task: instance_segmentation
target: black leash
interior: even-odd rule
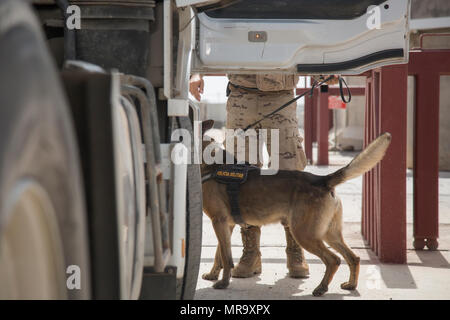
[[[352,97],[351,92],[345,80],[341,77],[339,77],[339,86],[341,98],[344,103],[348,103],[350,102]],[[343,89],[343,85],[344,83],[347,89],[348,94],[348,98],[346,101],[344,94]]]
[[[265,115],[259,120],[249,125],[242,130],[245,131],[269,117],[290,105],[291,104],[304,96],[309,93],[312,95],[312,92],[313,94],[315,88],[320,86],[334,78],[334,75],[333,75],[320,82],[316,82],[312,85],[311,89],[296,97],[287,102],[275,110]],[[339,77],[339,83],[341,87],[341,98],[342,98],[344,102],[346,102],[343,97],[343,92],[342,88],[341,77]],[[347,87],[349,94],[349,99],[351,99],[351,96],[350,91],[347,85]],[[344,82],[346,85],[345,81]]]

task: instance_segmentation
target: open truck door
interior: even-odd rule
[[[290,0],[278,1],[268,0],[188,1],[176,1],[179,7],[183,2],[195,8],[198,19],[195,53],[193,57],[192,71],[202,73],[248,73],[274,71],[303,74],[330,74],[335,73],[347,75],[359,74],[368,70],[386,65],[408,63],[408,31],[410,0],[340,0]]]

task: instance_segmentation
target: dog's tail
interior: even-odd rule
[[[368,171],[374,167],[378,162],[382,160],[391,141],[391,135],[388,133],[384,133],[376,139],[365,149],[351,161],[348,165],[333,173],[327,176],[326,175],[328,188],[332,188],[346,181],[357,177]]]

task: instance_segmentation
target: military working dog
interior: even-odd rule
[[[239,207],[242,220],[247,224],[257,226],[275,223],[282,221],[287,222],[294,238],[303,248],[320,258],[326,266],[325,274],[321,282],[313,292],[313,296],[320,296],[328,291],[328,286],[340,264],[340,258],[326,247],[325,242],[343,256],[350,268],[350,276],[348,281],[341,284],[341,289],[354,290],[357,286],[360,260],[345,243],[342,234],[342,204],[335,192],[335,187],[350,179],[355,178],[370,170],[383,158],[391,140],[390,133],[384,133],[375,140],[346,166],[326,176],[321,176],[306,172],[281,170],[276,175],[261,175],[258,169],[249,171],[247,181],[240,186],[239,201]],[[231,235],[235,222],[231,214],[230,200],[226,190],[226,185],[218,182],[212,178],[203,182],[203,209],[205,213],[211,220],[218,242],[214,263],[210,272],[203,275],[203,279],[212,280],[217,280],[223,267],[223,278],[212,286],[217,289],[223,289],[228,287],[233,266],[231,247]],[[201,172],[203,177],[209,175],[217,170],[220,165],[214,164],[201,164]],[[212,127],[214,121],[208,120],[202,123],[203,134]],[[207,142],[203,142],[203,149],[207,146]]]

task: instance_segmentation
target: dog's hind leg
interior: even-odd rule
[[[213,226],[216,236],[218,240],[218,246],[220,250],[220,256],[223,268],[223,272],[222,279],[216,282],[213,286],[216,289],[224,289],[228,287],[231,276],[231,270],[234,266],[232,258],[231,245],[231,233],[228,224],[224,221],[213,220]]]
[[[356,289],[358,281],[360,261],[360,258],[352,252],[350,248],[345,244],[342,234],[342,205],[340,204],[338,208],[335,216],[325,237],[325,241],[334,249],[343,256],[349,266],[350,270],[350,274],[349,281],[341,284],[341,288],[347,290],[352,290]]]
[[[213,267],[212,268],[209,273],[205,273],[202,275],[202,279],[207,280],[217,280],[219,276],[220,272],[223,268],[222,259],[220,253],[220,247],[218,243],[216,250]],[[234,228],[234,226],[230,226],[230,235],[231,235]]]
[[[318,287],[317,286],[313,292],[313,296],[321,296],[328,291],[328,286],[332,279],[340,264],[340,258],[328,249],[325,245],[322,240],[318,239],[310,238],[302,232],[302,228],[294,227],[292,232],[294,236],[297,241],[304,249],[317,256],[323,261],[326,266],[325,274],[321,282]]]
[[[359,273],[359,268],[360,258],[353,253],[343,240],[341,235],[341,239],[338,239],[333,236],[332,239],[327,239],[326,241],[329,245],[343,256],[349,266],[350,270],[350,274],[349,281],[341,284],[341,288],[347,290],[355,290],[357,286]]]

